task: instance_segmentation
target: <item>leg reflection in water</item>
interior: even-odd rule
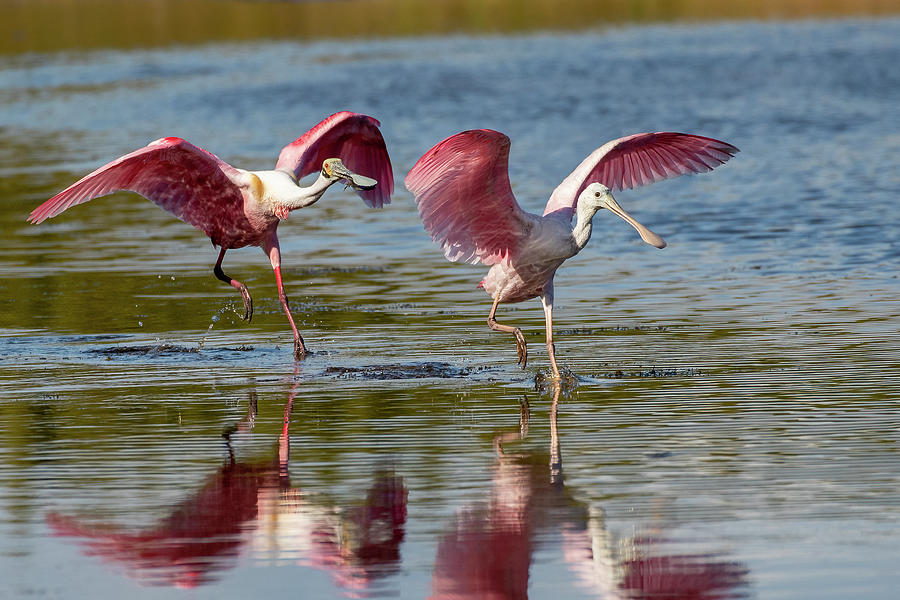
[[[450,528],[440,539],[432,579],[432,600],[470,598],[523,599],[528,597],[529,575],[536,549],[558,550],[580,586],[593,595],[606,599],[659,598],[739,598],[746,595],[746,568],[739,563],[722,560],[715,555],[660,554],[659,538],[649,536],[617,539],[606,529],[601,510],[593,510],[577,499],[564,484],[561,450],[557,422],[560,391],[558,384],[554,389],[549,413],[550,429],[549,452],[508,453],[503,446],[526,437],[533,422],[527,400],[521,404],[518,430],[495,436],[494,447],[497,458],[493,473],[493,484],[488,501],[467,506],[460,510]]]
[[[253,428],[257,409],[256,394],[251,392],[248,413],[241,421],[223,432],[228,452],[227,462],[166,516],[147,529],[135,531],[123,526],[95,522],[51,512],[46,519],[56,535],[79,538],[86,554],[98,556],[122,568],[129,575],[147,584],[195,587],[217,580],[223,571],[234,567],[242,554],[252,554],[257,560],[297,562],[330,571],[337,584],[348,590],[365,590],[376,580],[399,569],[400,547],[405,531],[407,491],[401,478],[385,471],[375,472],[372,483],[360,502],[347,508],[314,501],[291,484],[289,470],[290,446],[289,427],[297,383],[285,404],[283,427],[272,459],[244,462],[235,459],[231,436]]]

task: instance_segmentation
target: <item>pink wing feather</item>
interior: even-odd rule
[[[366,191],[358,190],[358,194],[368,206],[379,208],[388,203],[393,192],[393,170],[383,137],[379,129],[380,121],[365,115],[344,111],[326,118],[296,140],[282,149],[275,168],[289,170],[299,179],[322,168],[322,163],[329,158],[339,158],[351,171],[377,180],[378,184],[374,189]]]
[[[674,132],[636,133],[608,142],[593,152],[555,189],[545,209],[544,214],[557,213],[565,214],[571,218],[579,195],[589,184],[596,182],[602,183],[614,191],[629,189],[686,174],[707,172],[731,159],[739,150],[728,143],[711,138]]]
[[[205,232],[218,244],[246,219],[243,212],[243,196],[238,184],[241,180],[241,172],[212,154],[177,137],[169,137],[155,141],[140,149],[116,159],[96,170],[40,205],[30,215],[28,220],[36,224],[61,213],[70,207],[118,191],[127,190],[139,193],[184,221]]]
[[[503,261],[516,252],[518,242],[530,231],[532,224],[529,215],[520,208],[511,190],[508,174],[509,137],[493,130],[470,130],[452,136],[437,144],[420,158],[405,179],[406,188],[414,194],[419,213],[426,229],[440,246],[448,260],[490,265]]]

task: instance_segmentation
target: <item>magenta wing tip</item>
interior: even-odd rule
[[[60,214],[61,210],[56,210],[58,207],[56,202],[58,195],[49,199],[37,207],[31,212],[26,221],[32,224],[37,225],[48,219]]]

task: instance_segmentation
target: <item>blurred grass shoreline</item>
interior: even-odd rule
[[[369,0],[295,1],[241,0],[0,0],[0,55],[40,52],[149,48],[165,46],[260,40],[304,40],[393,37],[452,34],[506,34],[539,31],[581,31],[605,26],[731,20],[779,20],[900,15],[900,0]]]

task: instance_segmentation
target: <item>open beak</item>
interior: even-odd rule
[[[349,186],[357,190],[372,190],[377,184],[376,180],[353,172],[344,165],[341,161],[335,160],[331,165],[331,172],[333,176],[344,181]]]
[[[631,225],[639,234],[644,242],[661,249],[667,246],[666,242],[661,237],[644,226],[635,219],[617,204],[611,195],[607,195],[605,207]]]

